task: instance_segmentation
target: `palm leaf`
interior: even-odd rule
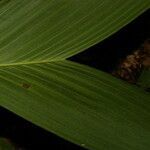
[[[149,94],[139,89],[129,85],[107,74],[92,68],[65,60],[67,58],[82,51],[107,37],[118,30],[144,11],[149,7],[149,1],[146,0],[142,1],[129,0],[125,1],[95,0],[54,0],[48,1],[36,0],[15,0],[11,1],[7,0],[0,1],[0,19],[2,20],[0,26],[0,93],[0,105],[36,124],[62,137],[86,148],[98,150],[101,149],[105,150],[112,149],[135,150],[148,149],[150,146],[150,126],[149,128],[150,109]]]

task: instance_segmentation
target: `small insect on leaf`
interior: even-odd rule
[[[31,86],[31,84],[27,83],[22,83],[22,87],[26,89],[29,89]]]

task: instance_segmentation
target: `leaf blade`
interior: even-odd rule
[[[129,1],[89,0],[78,1],[70,0],[54,0],[48,1],[36,0],[25,0],[23,1],[15,0],[13,1],[7,1],[0,3],[0,19],[3,21],[0,25],[0,83],[0,104],[10,110],[16,113],[40,126],[65,138],[85,147],[92,149],[109,149],[113,147],[115,149],[136,149],[134,150],[147,149],[149,145],[149,95],[138,89],[129,86],[113,78],[106,74],[75,63],[63,60],[75,54],[80,52],[102,40],[118,30],[144,11],[149,8],[149,1],[145,0],[143,1],[127,0]],[[117,92],[114,87],[121,89]],[[127,97],[127,102],[124,101]]]
[[[88,67],[67,61],[44,64],[40,64],[6,67],[0,69],[0,78],[1,98],[0,102],[2,106],[14,112],[36,124],[58,135],[87,148],[92,149],[109,149],[111,146],[111,149],[133,149],[137,150],[144,149],[148,149],[149,145],[150,130],[149,125],[149,119],[150,115],[149,108],[149,95],[142,90],[128,85],[104,73]],[[27,88],[23,86],[23,83],[31,85]]]
[[[37,1],[33,0],[29,0],[23,1],[15,0],[13,1],[9,1],[4,5],[0,6],[1,13],[0,17],[2,21],[0,25],[0,31],[1,35],[0,42],[0,64],[4,64],[19,63],[21,62],[26,63],[30,62],[53,61],[62,60],[82,51],[106,38],[110,35],[115,32],[128,23],[144,11],[149,8],[149,3],[147,0],[141,1],[130,0],[126,1],[116,1],[88,0],[76,1],[72,0],[46,1],[39,0]]]

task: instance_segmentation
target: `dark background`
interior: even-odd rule
[[[122,58],[124,58],[133,51],[137,49],[143,42],[145,40],[150,37],[150,32],[149,30],[150,24],[149,20],[150,16],[150,11],[148,10],[136,19],[119,31],[110,37],[92,47],[85,51],[68,59],[74,61],[91,66],[104,71],[109,72],[115,69],[115,68]],[[61,138],[31,123],[20,117],[1,107],[0,108],[0,136],[8,138],[12,140],[15,144],[25,148],[27,150],[41,149],[64,150],[84,150],[80,147]]]

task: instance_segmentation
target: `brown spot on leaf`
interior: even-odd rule
[[[22,83],[22,87],[26,89],[29,89],[31,86],[31,84],[27,83]]]

